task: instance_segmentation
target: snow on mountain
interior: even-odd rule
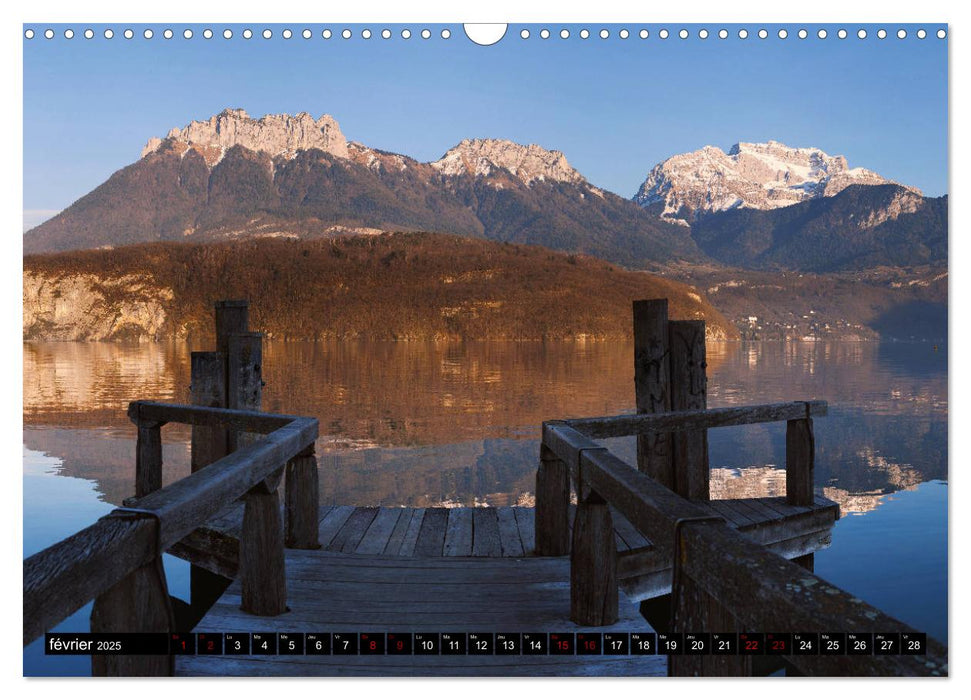
[[[831,156],[817,148],[794,148],[775,141],[764,143],[737,143],[726,153],[716,146],[706,146],[700,150],[671,157],[653,168],[633,200],[643,207],[662,205],[661,218],[678,223],[689,224],[704,214],[738,208],[773,209],[787,206],[810,199],[835,195],[850,185],[898,184],[864,168],[849,168],[845,156]],[[918,189],[907,187],[916,194],[921,194]]]

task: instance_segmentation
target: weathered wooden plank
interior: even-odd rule
[[[571,574],[570,619],[580,625],[600,626],[613,624],[618,618],[617,555],[613,525],[609,505],[595,492],[578,504],[571,551]]]
[[[742,512],[747,514],[757,523],[761,524],[770,523],[782,520],[783,516],[776,511],[762,504],[758,498],[753,499],[735,499],[735,507]]]
[[[355,551],[361,540],[377,514],[379,508],[373,507],[357,507],[353,512],[330,543],[324,548],[331,551],[350,553]]]
[[[615,545],[618,553],[625,554],[630,550],[630,547],[623,536],[621,534],[615,527],[614,534]],[[571,503],[569,513],[569,531],[571,534],[571,541],[574,526],[577,506],[572,504]],[[617,512],[612,510],[612,515]]]
[[[196,425],[232,427],[258,433],[270,433],[300,418],[296,416],[264,413],[256,411],[230,409],[146,401],[134,401],[129,404],[128,415],[133,422],[144,421]]]
[[[812,419],[807,416],[799,420],[791,420],[787,421],[786,442],[786,488],[787,502],[793,505],[811,506],[814,502],[814,439]]]
[[[443,553],[448,515],[446,508],[430,508],[425,511],[419,535],[415,545],[414,556],[419,557],[441,557]]]
[[[669,412],[671,408],[671,384],[669,360],[668,304],[667,299],[637,300],[633,302],[634,361],[634,376],[636,409],[638,414],[652,414]],[[669,488],[674,488],[674,479],[671,438],[668,433],[638,433],[637,442],[637,468]]]
[[[726,407],[702,410],[676,411],[659,414],[638,414],[564,420],[560,421],[592,439],[601,439],[625,436],[648,432],[667,432],[704,429],[758,423],[784,421],[805,418],[808,410],[808,416],[826,416],[828,404],[824,401],[800,401],[754,406]]]
[[[444,543],[443,556],[470,556],[473,548],[473,513],[471,508],[449,508]]]
[[[500,535],[496,508],[473,508],[473,540],[472,555],[476,557],[501,557]]]
[[[540,462],[536,477],[536,502],[535,513],[536,553],[541,556],[558,556],[568,554],[570,545],[567,512],[570,500],[570,477],[567,464],[559,459],[545,444],[541,444]]]
[[[240,539],[239,570],[242,594],[242,610],[252,614],[262,616],[276,616],[287,610],[287,594],[283,527],[277,494],[255,490],[246,495],[242,531]]]
[[[317,460],[313,454],[303,454],[293,458],[286,464],[285,504],[286,546],[291,548],[306,549],[317,549],[319,545],[319,480]]]
[[[414,511],[408,527],[402,540],[401,547],[398,552],[398,556],[411,557],[415,555],[415,550],[425,516],[425,508],[419,508]]]
[[[391,556],[398,556],[404,539],[410,525],[414,510],[407,508],[399,508],[399,516],[385,546],[383,554]]]
[[[702,410],[707,409],[707,393],[705,324],[703,320],[669,321],[670,407],[671,411]],[[707,430],[680,431],[670,436],[675,491],[691,501],[709,501],[709,466]]]
[[[734,506],[734,502],[729,500],[713,500],[706,503],[706,507],[714,514],[725,518],[730,526],[737,528],[750,527],[755,525],[756,521],[744,513],[739,512]]]
[[[355,510],[354,506],[334,506],[331,510],[322,517],[320,523],[318,530],[318,539],[320,546],[326,549],[330,544]]]
[[[175,631],[174,618],[161,558],[157,557],[152,563],[138,568],[95,599],[90,618],[90,629],[92,633],[128,633],[141,632],[169,633]],[[173,657],[167,655],[91,655],[92,676],[171,676],[174,670]]]
[[[262,333],[229,333],[228,338],[226,365],[227,378],[226,387],[227,408],[235,409],[260,411],[262,399]],[[228,443],[231,451],[242,445],[250,444],[257,439],[257,434],[238,431],[229,431]]]
[[[525,555],[529,556],[535,554],[535,539],[534,518],[532,509],[523,507],[514,507],[514,511]]]
[[[618,552],[622,553],[628,550],[636,550],[651,546],[650,541],[641,533],[619,512],[612,508],[612,519],[615,530],[622,537],[626,548],[622,550],[618,546]]]
[[[402,508],[380,508],[358,545],[355,552],[359,554],[380,554],[384,552],[391,536],[403,512]]]
[[[191,400],[193,404],[206,408],[224,408],[226,404],[225,371],[225,355],[217,352],[192,352],[191,357]],[[194,472],[214,462],[228,454],[227,433],[224,427],[207,425],[193,425],[191,431],[191,471]]]
[[[520,557],[524,556],[524,551],[522,542],[520,536],[515,514],[512,507],[507,506],[496,508],[499,532],[500,536],[501,556],[506,557]]]
[[[756,500],[765,507],[777,513],[784,518],[796,516],[809,512],[810,507],[806,506],[794,506],[787,503],[785,497],[761,497]]]

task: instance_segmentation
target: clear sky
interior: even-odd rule
[[[24,210],[59,211],[138,157],[145,141],[196,119],[205,119],[227,107],[241,107],[255,117],[270,113],[332,114],[348,139],[422,160],[434,160],[463,138],[495,137],[557,149],[594,184],[628,197],[633,195],[651,168],[666,157],[710,144],[726,149],[738,141],[778,140],[793,146],[814,146],[936,196],[948,192],[947,125],[947,43],[934,35],[940,25],[927,24],[928,38],[916,39],[917,25],[887,24],[892,31],[904,26],[909,36],[877,39],[878,26],[849,24],[850,36],[839,40],[835,25],[748,25],[748,39],[738,39],[739,25],[688,25],[691,38],[659,38],[660,25],[631,25],[628,39],[618,38],[619,25],[608,25],[610,39],[599,39],[600,25],[554,25],[550,39],[539,38],[540,25],[529,25],[530,39],[520,38],[521,25],[511,25],[499,44],[481,48],[466,38],[460,25],[450,25],[451,39],[440,39],[441,25],[411,25],[412,38],[404,40],[397,25],[390,40],[380,38],[381,25],[371,25],[372,39],[360,38],[361,25],[310,25],[314,37],[305,41],[299,33],[306,25],[293,25],[295,36],[285,41],[280,34],[285,25],[272,25],[273,39],[241,38],[242,25],[112,25],[114,39],[103,38],[104,25],[46,25],[24,44]],[[39,35],[48,26],[58,31],[51,41]],[[729,39],[717,39],[716,28],[729,27]],[[95,38],[83,39],[80,28],[91,26]],[[423,26],[432,29],[431,40],[417,36]],[[345,26],[354,32],[350,41],[338,36]],[[65,26],[76,30],[74,39],[62,38]],[[201,37],[206,26],[217,31],[211,40]],[[712,31],[707,40],[696,37],[702,26]],[[325,26],[335,31],[331,40],[320,38]],[[577,36],[583,26],[592,30],[588,40]],[[127,41],[121,33],[128,26],[137,32]],[[572,33],[567,40],[555,33],[564,26]],[[142,38],[145,26],[154,29],[154,39]],[[161,36],[166,26],[176,33],[169,41]],[[855,36],[860,25],[869,33],[863,41]],[[227,26],[235,33],[229,41],[220,35]],[[795,34],[804,26],[810,35],[802,41]],[[763,26],[770,34],[764,41],[755,34]],[[195,33],[189,41],[181,36],[187,26]],[[829,31],[826,40],[816,37],[821,26]],[[777,37],[779,27],[787,28],[788,39]],[[637,36],[643,27],[650,32],[646,41]]]

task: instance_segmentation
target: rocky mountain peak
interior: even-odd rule
[[[546,149],[534,144],[524,145],[501,139],[466,139],[445,153],[442,158],[429,165],[446,175],[471,175],[488,177],[498,169],[505,169],[528,185],[534,181],[551,180],[579,184],[585,182],[585,178],[570,166],[563,153]]]
[[[765,143],[738,142],[726,153],[716,146],[708,146],[693,152],[673,156],[653,168],[634,199],[641,206],[663,205],[661,218],[687,224],[708,213],[738,208],[771,209],[783,207],[810,199],[837,194],[850,185],[859,184],[867,185],[898,184],[864,168],[850,168],[844,155],[831,156],[818,148],[794,147],[772,140]],[[906,188],[919,195],[919,190]]]
[[[219,161],[227,149],[237,145],[256,151],[264,152],[273,157],[280,156],[291,158],[300,150],[316,148],[339,157],[348,158],[347,142],[336,120],[328,114],[315,120],[309,113],[267,115],[259,119],[253,119],[243,109],[226,109],[204,121],[192,121],[183,129],[173,128],[164,139],[151,138],[143,150],[142,157],[155,152],[165,144],[178,148],[182,152],[192,147],[203,154],[210,166]]]

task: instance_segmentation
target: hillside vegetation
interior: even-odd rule
[[[385,340],[631,338],[631,300],[668,297],[672,319],[707,319],[710,337],[737,337],[737,330],[689,286],[646,273],[622,270],[601,260],[530,246],[427,233],[388,233],[312,240],[252,239],[229,243],[186,244],[159,243],[24,257],[24,339],[91,340],[130,340],[207,337],[212,334],[212,304],[219,299],[250,299],[251,326],[279,339],[335,339],[364,338]]]

